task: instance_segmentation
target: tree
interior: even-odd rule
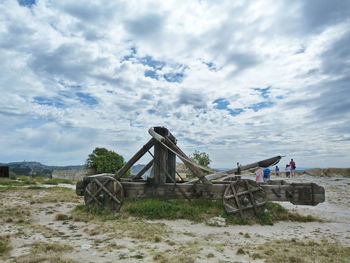
[[[209,167],[209,165],[211,162],[211,161],[208,154],[204,152],[201,152],[196,150],[193,154],[189,156],[192,161],[204,167]]]
[[[110,151],[104,148],[100,148],[96,147],[93,151],[88,157],[86,161],[86,167],[95,169],[96,173],[114,173],[121,168],[124,164],[124,160],[123,156],[120,155],[113,151]]]

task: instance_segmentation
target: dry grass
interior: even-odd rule
[[[29,255],[24,255],[16,258],[15,261],[17,263],[41,263],[45,262],[52,263],[77,263],[79,262],[71,259],[69,259],[65,258],[60,255],[37,255],[27,254]]]
[[[120,238],[127,237],[135,239],[156,242],[158,240],[168,236],[169,232],[165,224],[159,223],[153,223],[147,222],[143,219],[126,216],[119,214],[111,214],[107,211],[104,211],[83,205],[78,205],[71,213],[70,219],[74,221],[82,221],[92,223],[93,226],[84,230],[90,235],[97,235],[107,233],[109,238]]]
[[[73,250],[73,248],[69,245],[61,243],[56,242],[54,243],[50,243],[42,242],[38,241],[31,244],[31,251],[33,254],[50,253],[56,253],[67,252]]]
[[[37,263],[41,262],[60,263],[76,263],[78,262],[73,260],[62,257],[62,253],[69,252],[73,250],[71,246],[57,242],[53,243],[48,243],[39,241],[31,244],[30,247],[30,254],[23,255],[15,259],[15,262],[20,263]]]
[[[0,203],[0,223],[3,224],[7,223],[16,224],[26,225],[31,223],[30,211],[28,207],[22,206],[10,206],[4,205]]]
[[[282,262],[287,263],[327,263],[350,262],[350,247],[344,246],[338,243],[335,243],[324,240],[317,242],[310,240],[308,241],[292,239],[290,240],[274,240],[258,246],[241,247],[237,250],[237,254],[244,254],[248,255],[254,259],[263,259],[267,262],[274,263],[278,263]]]
[[[82,198],[79,196],[77,196],[74,190],[68,188],[58,187],[51,187],[53,188],[48,188],[41,191],[40,190],[40,195],[38,195],[30,199],[31,204],[38,203],[47,203],[66,202],[70,202],[77,203],[82,201]]]

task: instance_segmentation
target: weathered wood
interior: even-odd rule
[[[147,143],[121,168],[117,171],[114,177],[116,179],[118,179],[124,175],[143,155],[154,145],[155,141],[152,137]]]
[[[238,180],[230,183],[226,188],[223,197],[223,202],[226,212],[235,216],[239,215],[241,217],[252,217],[257,216],[263,213],[265,209],[264,207],[267,201],[265,192],[262,186],[256,182],[252,180]]]
[[[169,150],[167,150],[167,155],[166,168],[168,176],[167,175],[166,182],[169,183],[176,181],[176,175],[175,177],[176,171],[176,155],[172,152]]]
[[[111,211],[115,212],[119,210],[122,204],[124,197],[124,192],[121,183],[114,178],[109,176],[102,176],[98,177],[94,177],[90,183],[87,186],[84,192],[84,199],[86,204],[92,206],[98,207],[103,209],[107,209]]]
[[[157,185],[160,185],[165,183],[166,179],[165,169],[167,161],[167,157],[168,152],[166,148],[159,142],[155,142],[154,149],[154,162],[151,175],[151,178],[153,178],[153,182]]]
[[[157,186],[148,184],[144,182],[122,182],[126,197],[149,198],[184,199],[183,192],[184,192],[188,198],[192,199],[217,200],[222,200],[225,190],[228,185],[227,183],[219,184],[212,184],[210,191],[207,190],[207,186],[203,184],[190,185],[184,184],[165,184]],[[324,202],[324,188],[313,184],[274,185],[270,185],[262,184],[260,185],[266,193],[266,199],[269,201],[285,201],[292,202],[293,204],[316,205],[321,202]],[[287,191],[291,191],[294,195],[288,196]],[[276,190],[280,196],[275,194]]]

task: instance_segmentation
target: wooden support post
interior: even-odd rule
[[[168,150],[159,142],[155,142],[154,149],[154,162],[151,176],[154,180],[155,185],[161,185],[165,183],[166,181],[165,166],[166,168],[167,164]]]
[[[155,138],[154,140],[153,138],[146,143],[131,159],[121,168],[117,171],[114,177],[114,178],[118,180],[120,178],[132,167],[132,165],[136,163],[155,143]]]
[[[166,179],[166,182],[169,183],[176,181],[175,172],[176,174],[176,155],[172,152],[169,150],[167,150],[167,165],[166,167],[168,175]],[[172,178],[169,178],[170,177]]]

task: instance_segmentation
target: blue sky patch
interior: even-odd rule
[[[153,57],[151,56],[145,56],[140,59],[141,64],[152,67],[155,70],[161,70],[166,64],[165,62],[153,59]]]
[[[51,98],[40,96],[36,96],[38,97],[34,97],[34,101],[33,102],[37,104],[42,105],[52,106],[58,108],[64,108],[65,106],[65,105],[61,99],[57,98]]]
[[[203,62],[208,68],[209,70],[213,71],[217,71],[217,69],[214,63],[210,62]]]
[[[227,100],[223,98],[220,98],[213,101],[213,103],[217,105],[214,106],[215,109],[224,110],[228,109],[228,105],[230,104]]]
[[[136,48],[135,47],[131,47],[130,50],[130,55],[128,55],[124,56],[122,60],[121,61],[121,62],[131,60],[129,59],[134,58],[137,52]]]
[[[179,83],[182,82],[185,75],[182,73],[167,73],[165,74],[164,75],[164,79],[169,82],[175,82]]]
[[[18,3],[22,6],[33,7],[31,6],[36,4],[36,0],[18,0]]]
[[[299,48],[299,49],[294,53],[297,54],[305,53],[306,49],[307,48],[303,46]]]
[[[238,115],[243,112],[244,112],[244,109],[242,108],[236,108],[232,109],[227,107],[231,104],[227,100],[223,98],[220,98],[215,100],[212,102],[216,105],[214,107],[215,109],[224,110],[228,111],[230,115],[234,116]]]
[[[227,109],[230,114],[230,115],[235,116],[240,114],[245,111],[244,110],[243,108],[235,108],[233,109]]]
[[[262,97],[267,99],[268,98],[269,98],[270,91],[271,87],[270,86],[266,88],[255,88],[252,90],[259,91]]]
[[[157,79],[159,79],[159,75],[157,74],[155,70],[147,70],[144,72],[144,76],[147,77],[149,77],[155,79],[159,80]]]
[[[74,94],[78,97],[79,101],[85,104],[91,105],[95,105],[98,104],[98,101],[93,97],[89,94],[87,93],[78,92]]]
[[[252,105],[247,108],[254,110],[252,111],[256,112],[264,108],[267,108],[272,106],[275,104],[271,101],[265,101],[267,102],[262,102],[255,104]]]

